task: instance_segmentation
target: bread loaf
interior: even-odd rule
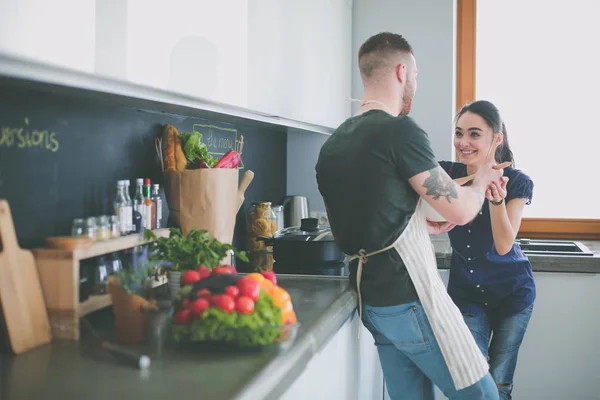
[[[175,138],[178,137],[178,133],[175,127],[169,124],[165,124],[163,128],[163,141],[162,146],[164,167],[165,171],[176,171],[175,145]]]
[[[172,124],[166,124],[163,128],[163,159],[165,171],[185,171],[187,166],[187,161],[184,153],[182,147],[181,139],[177,130]]]
[[[176,130],[174,131],[176,132],[175,139],[175,153],[176,167],[177,171],[185,171],[187,167],[187,160],[185,156],[185,154],[182,148],[181,138],[180,137]]]

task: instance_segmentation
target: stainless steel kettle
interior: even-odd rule
[[[285,227],[293,227],[300,226],[303,219],[310,217],[308,201],[307,197],[301,196],[287,196],[283,202]]]

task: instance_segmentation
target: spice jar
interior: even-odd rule
[[[110,234],[111,238],[116,238],[120,237],[120,230],[119,219],[117,215],[111,215],[109,220],[110,230]]]
[[[84,235],[86,231],[85,223],[83,219],[81,218],[77,218],[75,219],[74,219],[72,224],[71,235],[73,236],[77,236]]]
[[[265,250],[271,251],[273,247],[267,247],[263,241],[256,241],[257,236],[272,237],[275,231],[277,231],[277,223],[275,215],[271,208],[271,202],[259,202],[251,204],[252,206],[248,213],[247,218],[248,248],[250,252]]]
[[[86,220],[86,233],[90,239],[96,239],[97,237],[97,231],[96,218],[94,217],[88,217]]]
[[[104,215],[97,218],[97,239],[100,240],[107,240],[111,238],[111,232],[110,227],[109,220],[108,216]]]

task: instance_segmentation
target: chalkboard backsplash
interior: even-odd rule
[[[44,245],[44,239],[49,236],[69,234],[73,219],[112,213],[112,204],[115,197],[117,179],[151,178],[152,182],[160,184],[164,202],[163,182],[159,158],[156,153],[154,139],[160,135],[162,124],[171,123],[181,132],[191,132],[194,128],[202,132],[211,153],[219,156],[240,135],[244,135],[243,168],[254,170],[255,178],[246,193],[246,203],[238,215],[234,245],[244,249],[245,212],[252,201],[271,201],[278,204],[286,196],[286,180],[287,138],[285,129],[269,125],[263,127],[205,119],[200,111],[190,112],[182,108],[181,113],[169,113],[121,105],[113,99],[101,100],[65,91],[55,92],[50,86],[34,85],[25,86],[7,81],[0,81],[0,197],[9,200],[20,244],[24,249]],[[165,205],[163,210],[165,222],[168,209]]]

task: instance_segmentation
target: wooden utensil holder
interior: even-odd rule
[[[33,250],[53,334],[53,338],[60,339],[79,340],[80,335],[79,324],[79,319],[88,314],[111,305],[111,294],[99,295],[93,295],[83,302],[79,302],[80,266],[80,261],[149,243],[141,239],[139,235],[134,234],[114,239],[95,242],[90,248],[67,250],[46,248]],[[169,229],[159,229],[154,231],[157,237],[169,237]],[[160,282],[156,282],[155,287],[166,283],[166,277],[162,277]]]

